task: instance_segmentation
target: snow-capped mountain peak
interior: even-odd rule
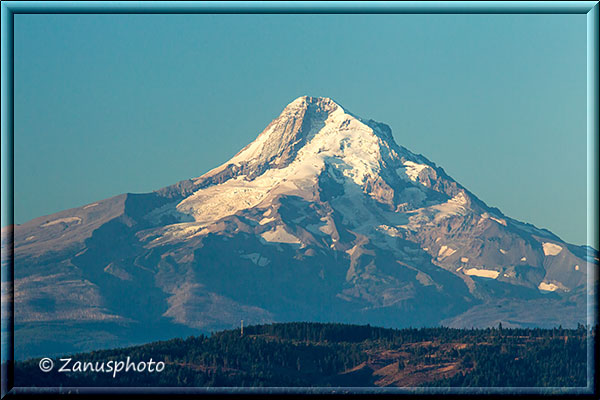
[[[190,215],[198,222],[206,223],[238,211],[254,207],[267,198],[277,195],[294,193],[308,200],[313,200],[319,193],[319,181],[326,175],[331,181],[343,186],[349,183],[357,187],[345,187],[346,192],[361,191],[394,209],[394,187],[413,186],[419,174],[419,169],[432,168],[417,156],[396,144],[388,126],[369,120],[364,120],[348,112],[338,104],[329,98],[303,96],[290,103],[282,112],[256,139],[223,165],[198,178],[195,182],[203,182],[218,175],[217,185],[203,186],[176,206],[179,212]]]
[[[287,105],[259,136],[227,162],[199,177],[146,194],[126,194],[30,221],[14,229],[15,279],[15,319],[24,323],[79,321],[88,330],[97,330],[98,321],[138,322],[145,332],[148,323],[178,324],[192,328],[212,329],[237,326],[240,319],[253,323],[283,320],[327,320],[400,326],[442,323],[457,326],[485,326],[507,321],[516,326],[536,324],[555,325],[585,321],[587,269],[597,267],[597,252],[566,243],[550,232],[513,219],[488,206],[428,159],[396,144],[389,126],[356,116],[329,98],[302,96]],[[53,305],[40,314],[40,303]],[[124,303],[123,293],[131,294]]]
[[[246,171],[250,178],[259,175],[267,168],[284,168],[294,161],[300,150],[311,144],[311,149],[306,149],[302,152],[305,157],[310,151],[334,151],[349,147],[355,148],[375,145],[373,135],[394,142],[389,129],[382,124],[365,122],[347,111],[341,106],[329,98],[302,96],[288,104],[277,118],[272,121],[259,136],[220,168],[225,168],[229,165],[234,165]],[[337,138],[334,133],[347,133]]]

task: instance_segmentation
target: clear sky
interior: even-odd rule
[[[147,192],[202,174],[222,163],[255,138],[290,101],[302,95],[331,97],[354,114],[389,124],[398,143],[429,158],[483,200],[508,215],[549,229],[571,243],[586,244],[586,15],[22,15],[14,19],[15,137],[15,223],[127,192]]]

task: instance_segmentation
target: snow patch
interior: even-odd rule
[[[208,234],[210,231],[200,224],[184,222],[186,223],[178,223],[166,226],[157,230],[150,231],[149,233],[140,236],[140,240],[146,241],[157,234],[159,235],[153,238],[150,242],[153,245],[167,243],[176,240],[187,239]]]
[[[526,257],[523,257],[519,260],[522,261],[526,261],[527,260]]]
[[[400,237],[402,236],[400,232],[397,228],[391,226],[383,225],[379,225],[377,229],[382,232],[392,237]]]
[[[319,230],[320,231],[327,235],[332,235],[334,231],[334,227],[332,222],[326,219],[325,220],[325,225],[323,225],[318,228]],[[334,240],[335,242],[335,239],[331,239]]]
[[[31,235],[33,236],[29,236],[24,240],[26,241],[30,241],[34,239],[35,237],[35,235]]]
[[[261,236],[265,241],[270,242],[280,243],[301,244],[300,240],[295,236],[287,232],[282,226],[278,225],[275,229],[262,233]]]
[[[438,253],[438,258],[441,258],[448,257],[455,253],[457,251],[445,245],[442,245]]]
[[[506,254],[507,252],[507,251],[503,249],[499,249],[499,250],[502,254]]]
[[[451,203],[452,203],[463,206],[467,205],[468,202],[466,197],[464,193],[461,191],[448,201]]]
[[[575,269],[577,272],[580,268],[579,265],[575,265]]]
[[[213,222],[226,216],[234,214],[239,211],[254,207],[260,203],[266,196],[271,188],[271,185],[260,185],[250,186],[236,180],[231,180],[217,186],[213,186],[199,190],[181,202],[176,207],[178,211],[192,216],[196,222],[205,223]]]
[[[418,176],[421,171],[426,168],[429,168],[429,166],[424,164],[420,164],[410,161],[403,162],[404,168],[398,168],[397,172],[398,172],[401,177],[403,173],[404,174],[409,177],[410,180],[415,181],[418,179]]]
[[[467,210],[466,206],[468,203],[467,199],[463,192],[460,192],[452,198],[447,201],[447,202],[429,207],[426,209],[432,210],[436,213],[434,219],[433,217],[434,222],[438,223],[442,220],[451,216],[457,215],[462,216],[467,215]]]
[[[259,221],[259,225],[264,225],[270,222],[275,221],[275,218],[264,218]]]
[[[543,245],[543,250],[545,255],[548,256],[554,256],[558,255],[562,250],[562,247],[556,244],[549,242],[544,242]]]
[[[86,209],[94,207],[98,205],[100,203],[92,203],[94,204],[90,204],[83,207],[83,209]]]
[[[469,258],[467,257],[461,257],[460,261],[464,263],[465,263],[469,262]]]
[[[184,223],[185,224],[175,224],[172,229],[169,230],[168,233],[177,238],[190,237],[196,234],[200,231],[203,231],[203,226],[192,224],[189,225]]]
[[[554,291],[558,289],[559,287],[556,285],[552,283],[541,282],[538,287],[539,290],[544,291]]]
[[[315,234],[322,235],[326,235],[331,236],[334,232],[334,227],[332,222],[326,218],[320,218],[321,224],[310,224],[305,226],[305,229]],[[336,239],[331,239],[334,240]]]
[[[434,285],[434,283],[430,276],[424,273],[419,271],[416,276],[416,279],[424,286],[429,286]]]
[[[70,223],[74,223],[79,224],[83,220],[79,217],[65,217],[67,218],[63,218],[55,220],[42,224],[41,227],[46,227],[54,225],[61,223],[69,224]]]
[[[249,160],[253,161],[257,160],[261,152],[269,137],[276,127],[276,125],[272,125],[269,129],[264,131],[251,143],[234,156],[233,158],[228,161],[227,165],[232,164],[239,165],[240,162]]]
[[[504,226],[507,226],[506,220],[497,218],[490,216],[489,218],[494,221]]]
[[[473,276],[484,277],[486,278],[497,279],[500,273],[499,271],[483,269],[474,268],[464,269],[465,274]]]

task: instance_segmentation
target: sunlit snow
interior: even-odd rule
[[[543,291],[554,291],[558,289],[559,287],[556,285],[552,283],[541,282],[537,288]]]
[[[483,269],[474,268],[464,269],[464,273],[468,275],[482,277],[488,278],[495,279],[499,276],[499,271]]]
[[[443,245],[439,250],[438,254],[438,258],[444,258],[450,256],[456,252],[456,250],[449,247],[445,245]]]
[[[506,220],[497,218],[490,216],[489,218],[494,221],[504,226],[507,226]]]
[[[418,178],[419,173],[424,169],[429,167],[430,166],[424,164],[420,164],[410,161],[404,161],[403,166],[404,164],[404,168],[399,168],[398,172],[406,174],[412,181],[416,181]]]
[[[558,255],[562,250],[562,247],[556,244],[549,242],[544,242],[543,245],[543,250],[545,255],[548,256],[554,256]]]
[[[287,232],[282,226],[278,225],[275,229],[262,233],[261,236],[264,240],[268,242],[283,243],[297,244],[301,243],[299,239],[295,236]]]

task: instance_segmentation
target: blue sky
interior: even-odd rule
[[[15,223],[127,192],[147,192],[199,175],[224,162],[257,136],[290,101],[302,95],[331,97],[355,114],[389,124],[398,143],[429,158],[483,200],[510,216],[551,230],[565,240],[578,244],[586,244],[586,15],[22,15],[14,19],[15,137]]]

